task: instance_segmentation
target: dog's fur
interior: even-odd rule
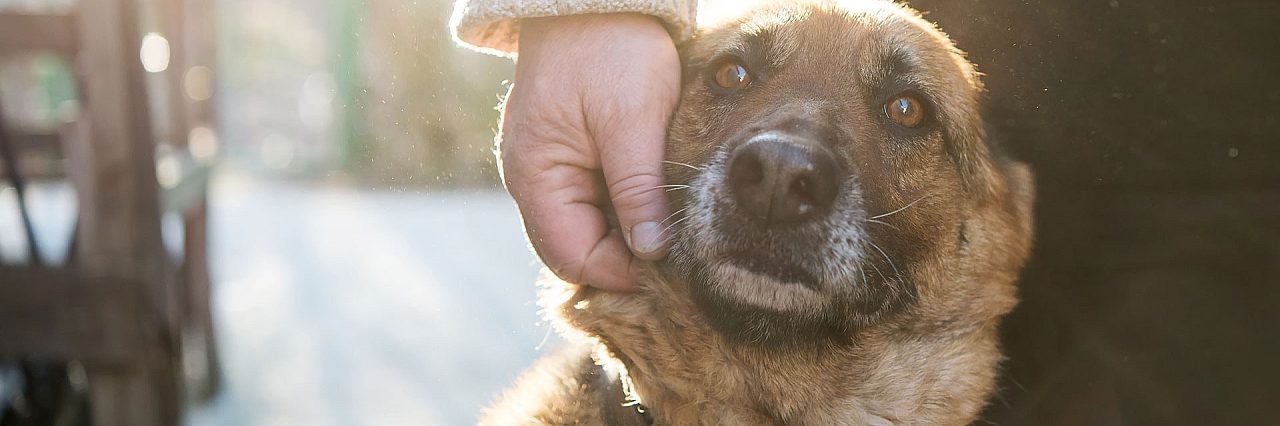
[[[545,310],[576,345],[540,362],[485,416],[484,424],[967,424],[975,419],[993,390],[999,358],[997,323],[1016,303],[1014,282],[1030,248],[1031,177],[1026,167],[1002,157],[985,133],[979,109],[982,88],[977,71],[938,29],[904,6],[882,1],[846,2],[814,1],[765,5],[722,23],[708,24],[680,51],[686,68],[683,95],[669,132],[667,181],[690,186],[671,192],[673,205],[685,209],[672,219],[674,243],[669,260],[643,268],[637,294],[614,294],[547,278],[541,299]],[[730,151],[754,133],[814,125],[846,172],[831,212],[823,220],[784,232],[747,226],[724,188],[725,163]],[[804,286],[745,271],[724,259],[744,246],[808,268],[814,281]],[[916,129],[898,128],[884,117],[882,104],[904,91],[928,100],[931,121]],[[739,58],[753,72],[752,86],[732,94],[715,90],[707,78],[726,57]]]

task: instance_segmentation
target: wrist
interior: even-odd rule
[[[549,42],[560,47],[567,43],[584,43],[599,48],[609,47],[620,36],[624,35],[630,39],[640,39],[663,40],[668,43],[674,43],[669,32],[661,19],[654,16],[637,13],[609,13],[605,14],[587,14],[530,18],[522,20],[517,55],[539,51]]]

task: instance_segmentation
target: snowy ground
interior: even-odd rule
[[[555,340],[536,317],[533,284],[539,265],[525,245],[513,203],[501,192],[407,192],[358,190],[312,184],[271,182],[224,176],[217,179],[212,190],[211,223],[215,313],[223,357],[226,388],[211,404],[190,409],[189,425],[418,425],[475,423],[477,412]],[[70,233],[67,218],[52,211],[68,208],[68,193],[45,189],[37,214],[49,234]],[[10,200],[0,199],[0,256],[14,257],[17,225]]]

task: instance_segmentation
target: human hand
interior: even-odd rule
[[[668,213],[661,168],[668,122],[679,98],[681,73],[679,58],[672,39],[656,18],[635,14],[605,14],[527,19],[522,22],[514,84],[507,98],[502,121],[501,164],[505,185],[519,206],[532,247],[553,272],[566,281],[612,290],[628,290],[635,286],[631,275],[637,259],[658,260],[666,255],[668,238],[663,222]],[[611,202],[622,229],[610,229],[604,214]]]

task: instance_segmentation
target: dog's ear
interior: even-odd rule
[[[998,158],[995,164],[999,171],[999,175],[993,176],[996,182],[994,198],[990,199],[987,208],[995,214],[994,218],[1005,223],[1002,240],[1010,246],[1003,252],[1014,255],[1009,265],[1020,265],[1024,263],[1032,245],[1034,221],[1033,213],[1035,193],[1034,176],[1029,166],[1021,162],[1007,158]]]
[[[1009,208],[1023,228],[1025,233],[1029,234],[1032,221],[1033,206],[1035,195],[1034,176],[1029,166],[1024,163],[1012,160],[1005,160],[1001,165],[1009,197]]]

